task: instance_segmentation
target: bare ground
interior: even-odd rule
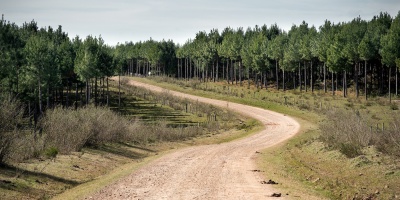
[[[84,199],[254,199],[277,198],[270,196],[274,193],[280,193],[277,188],[271,185],[261,183],[265,178],[257,170],[255,162],[257,155],[257,151],[273,146],[293,136],[299,131],[300,125],[293,119],[285,115],[259,108],[218,100],[211,99],[170,91],[171,94],[231,109],[259,120],[265,125],[265,129],[258,133],[244,139],[238,140],[232,142],[215,145],[208,145],[185,148],[162,157],[132,173],[113,184],[101,189],[96,193]],[[129,84],[145,87],[152,90],[159,91],[165,91],[165,89],[158,87],[130,80]],[[282,198],[287,198],[286,194],[282,194]]]

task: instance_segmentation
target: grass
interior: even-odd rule
[[[356,110],[362,115],[370,119],[369,122],[373,128],[381,129],[384,124],[390,124],[392,115],[398,115],[397,108],[400,102],[396,98],[391,104],[383,97],[372,97],[365,101],[363,97],[355,98],[351,93],[347,99],[340,96],[331,96],[331,93],[326,94],[320,91],[304,93],[297,91],[277,91],[273,89],[260,90],[253,87],[249,89],[235,85],[228,85],[224,83],[201,83],[197,81],[185,81],[173,80],[163,77],[155,77],[150,79],[136,78],[134,79],[169,89],[202,96],[230,101],[264,108],[289,115],[297,119],[302,127],[300,134],[286,142],[262,152],[258,160],[261,170],[265,171],[265,177],[281,182],[279,188],[292,196],[304,199],[308,199],[315,194],[331,199],[400,199],[400,169],[399,158],[383,154],[377,151],[373,145],[361,149],[362,154],[353,158],[348,158],[338,151],[328,147],[319,140],[321,132],[318,125],[326,119],[324,113],[330,110],[343,109]]]

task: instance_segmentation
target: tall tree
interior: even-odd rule
[[[400,69],[400,34],[399,36],[400,30],[400,10],[397,15],[394,19],[387,34],[382,37],[381,42],[381,49],[380,54],[382,57],[382,64],[383,64],[389,67],[389,73],[390,71],[390,67],[395,66]],[[391,93],[390,89],[389,90],[389,96],[391,99]],[[389,88],[390,88],[390,76],[389,77]]]

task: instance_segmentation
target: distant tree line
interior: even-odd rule
[[[205,81],[219,81],[224,80],[229,83],[242,85],[244,79],[251,80],[258,87],[266,87],[270,85],[282,90],[293,89],[304,91],[319,89],[325,92],[331,91],[334,95],[339,89],[345,98],[348,94],[348,89],[351,85],[356,96],[362,95],[366,98],[370,95],[383,95],[393,93],[398,94],[398,69],[400,65],[400,12],[394,19],[387,13],[380,13],[368,21],[358,17],[349,22],[343,22],[335,24],[327,20],[318,28],[309,25],[304,21],[299,25],[293,25],[288,32],[282,30],[275,24],[269,27],[265,25],[249,28],[245,31],[241,28],[234,29],[227,27],[220,33],[215,28],[209,32],[201,31],[197,33],[194,39],[189,39],[184,45],[175,45],[170,41],[155,42],[151,39],[145,42],[118,44],[115,49],[121,49],[129,63],[125,73],[147,75],[151,72],[158,74],[164,74],[182,79],[190,79],[195,78]]]
[[[76,107],[92,102],[96,105],[108,105],[108,77],[120,74],[145,76],[152,75],[166,75],[182,79],[198,79],[204,81],[220,81],[224,80],[230,84],[252,84],[262,88],[271,87],[280,90],[295,89],[312,92],[317,89],[334,93],[340,91],[344,97],[348,95],[348,88],[351,88],[356,96],[362,95],[366,97],[374,95],[398,94],[398,69],[400,65],[400,12],[393,18],[387,13],[380,13],[368,21],[358,17],[349,22],[333,23],[327,20],[318,29],[303,22],[299,25],[293,25],[288,32],[284,31],[276,24],[269,27],[265,25],[246,29],[240,28],[234,29],[227,27],[220,33],[215,28],[209,32],[201,31],[197,33],[194,39],[190,39],[183,45],[176,44],[171,40],[155,41],[151,38],[146,41],[121,43],[113,47],[106,45],[101,37],[87,36],[84,40],[78,37],[70,38],[60,25],[56,30],[51,27],[39,28],[35,20],[20,26],[2,19],[0,23],[0,94],[17,98],[27,106],[28,113],[32,113],[36,118],[46,109],[59,105]]]

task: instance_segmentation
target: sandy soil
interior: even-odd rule
[[[217,145],[210,145],[190,147],[175,152],[162,157],[136,171],[112,185],[106,187],[85,199],[256,199],[277,198],[270,196],[274,193],[280,193],[277,189],[270,185],[259,183],[265,179],[260,172],[256,172],[255,160],[257,156],[257,151],[264,149],[277,144],[293,136],[299,131],[300,125],[293,119],[285,115],[259,108],[224,101],[216,100],[170,91],[172,94],[186,98],[200,101],[218,106],[225,107],[257,119],[261,121],[265,126],[264,130],[247,138]],[[164,91],[166,90],[155,86],[133,81],[128,82],[134,85],[145,87],[152,90],[159,91]],[[283,193],[280,199],[284,199],[286,195]]]

